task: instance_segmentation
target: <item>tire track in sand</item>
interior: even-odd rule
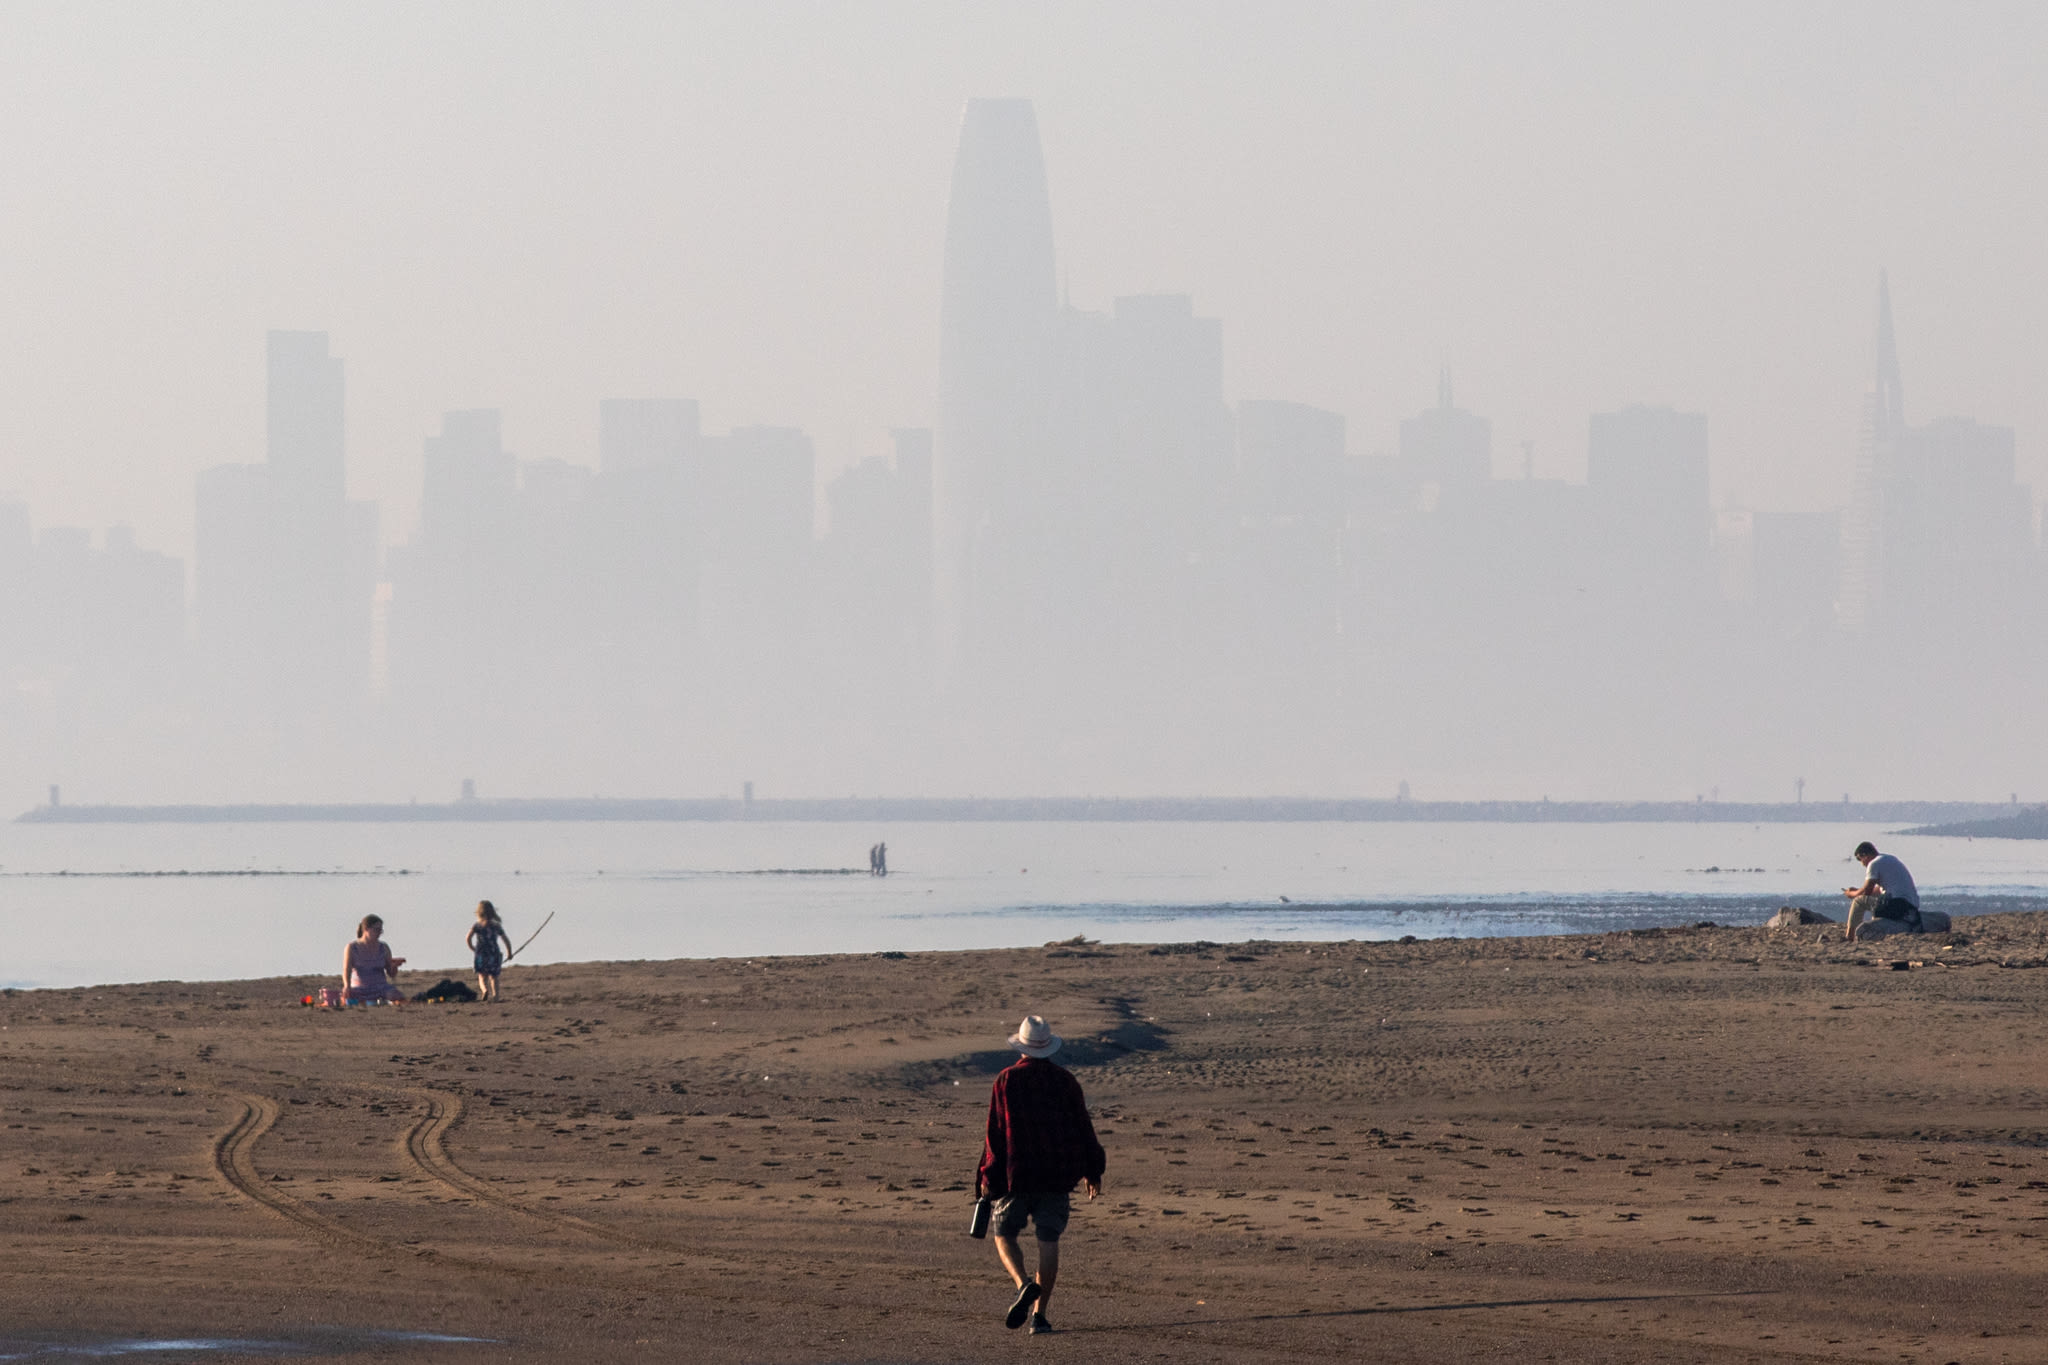
[[[232,1096],[244,1107],[241,1117],[214,1144],[212,1155],[214,1169],[231,1187],[258,1204],[321,1237],[381,1258],[401,1255],[449,1266],[530,1277],[550,1272],[448,1253],[436,1246],[421,1245],[410,1239],[383,1237],[351,1229],[274,1186],[260,1175],[253,1160],[256,1144],[277,1124],[281,1113],[277,1104],[264,1096],[239,1094]]]
[[[389,1242],[342,1226],[266,1182],[254,1166],[254,1150],[258,1141],[276,1125],[280,1112],[275,1102],[262,1096],[238,1095],[234,1097],[244,1107],[241,1117],[213,1143],[212,1163],[217,1174],[233,1188],[261,1206],[325,1238],[378,1254],[389,1254],[401,1248]]]
[[[456,1193],[535,1220],[617,1246],[687,1259],[690,1274],[712,1269],[745,1270],[745,1264],[722,1255],[618,1229],[576,1215],[539,1207],[493,1188],[488,1182],[462,1168],[448,1153],[444,1139],[464,1115],[461,1097],[449,1092],[418,1090],[411,1092],[426,1103],[428,1112],[409,1127],[398,1144],[402,1158],[410,1169]],[[817,1307],[834,1310],[845,1307],[845,1300],[827,1292],[780,1285],[775,1292],[782,1303],[796,1297]],[[708,1295],[728,1303],[747,1301],[729,1291]],[[666,1268],[669,1273],[684,1267],[685,1262],[677,1259]],[[928,1316],[946,1316],[927,1307],[917,1310]],[[695,1293],[706,1294],[701,1285]]]
[[[539,1207],[493,1188],[489,1183],[463,1169],[448,1153],[444,1137],[463,1118],[464,1108],[459,1095],[425,1090],[416,1092],[425,1102],[429,1111],[406,1130],[399,1144],[404,1161],[416,1172],[464,1196],[542,1222],[616,1244],[680,1256],[691,1254],[678,1244],[623,1231],[578,1216]]]
[[[278,1121],[281,1112],[274,1101],[256,1095],[235,1095],[244,1108],[241,1118],[213,1144],[214,1169],[236,1190],[275,1213],[319,1235],[381,1258],[402,1254],[443,1266],[532,1279],[611,1285],[616,1272],[595,1272],[581,1267],[524,1265],[455,1254],[405,1241],[382,1238],[346,1228],[263,1180],[252,1161],[255,1145]],[[412,1092],[426,1103],[426,1113],[409,1125],[396,1143],[402,1163],[416,1174],[463,1197],[615,1245],[689,1258],[695,1270],[733,1262],[670,1242],[609,1227],[577,1216],[537,1207],[499,1191],[457,1164],[446,1151],[445,1136],[463,1117],[464,1108],[458,1095],[423,1090]],[[835,1295],[795,1292],[807,1302],[824,1309],[845,1306]],[[747,1301],[729,1292],[711,1295],[727,1302]],[[947,1312],[924,1306],[920,1315],[945,1317]],[[776,1291],[786,1302],[795,1286],[785,1286]]]

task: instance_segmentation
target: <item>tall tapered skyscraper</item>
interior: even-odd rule
[[[942,677],[952,676],[986,602],[990,544],[1002,535],[1007,494],[1045,454],[1056,310],[1053,238],[1046,175],[1033,108],[1027,99],[977,99],[965,106],[951,182],[943,277],[935,503],[935,557],[939,660]]]

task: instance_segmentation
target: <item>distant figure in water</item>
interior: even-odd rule
[[[880,861],[879,844],[870,846],[869,855],[869,868],[871,876],[879,874]]]
[[[888,873],[887,858],[887,847],[885,842],[876,845],[876,875],[886,877]]]
[[[382,941],[383,921],[375,914],[364,917],[359,924],[357,938],[345,948],[343,979],[345,1004],[366,1004],[374,1002],[404,1003],[404,995],[389,978],[407,960],[393,956],[388,945]]]
[[[479,991],[484,1001],[499,1001],[499,976],[511,945],[498,913],[490,900],[483,900],[477,905],[476,920],[467,934],[466,943],[472,950]]]

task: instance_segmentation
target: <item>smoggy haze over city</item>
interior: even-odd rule
[[[920,792],[1218,792],[1752,799],[2005,796],[2038,799],[2044,567],[2035,490],[2048,485],[2048,206],[2042,10],[2029,6],[10,6],[0,21],[0,543],[3,807],[61,782],[76,800],[446,798],[468,777],[488,795]],[[960,226],[977,108],[990,116],[985,214]],[[1018,198],[1017,119],[1041,178]]]

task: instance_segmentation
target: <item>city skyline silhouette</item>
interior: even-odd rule
[[[1798,775],[1879,797],[1994,797],[2021,785],[2048,740],[2026,702],[2045,569],[2020,401],[1974,412],[1954,399],[1954,317],[1925,330],[1938,287],[1870,252],[1858,301],[1817,331],[1750,334],[1740,364],[1847,375],[1774,438],[1711,404],[1596,345],[1559,344],[1531,368],[1604,393],[1559,440],[1552,396],[1518,412],[1497,351],[1419,328],[1393,341],[1402,363],[1353,366],[1376,395],[1365,412],[1332,396],[1322,356],[1289,386],[1197,276],[1103,278],[1077,295],[1065,225],[1100,211],[1069,184],[1038,99],[967,98],[942,163],[925,165],[944,202],[895,206],[927,258],[920,277],[881,276],[880,293],[925,298],[926,357],[872,347],[894,396],[861,431],[806,420],[836,381],[793,363],[781,409],[633,361],[582,391],[583,438],[521,440],[528,393],[450,388],[394,458],[390,359],[343,322],[295,314],[241,344],[247,459],[206,459],[188,483],[189,550],[173,515],[64,519],[68,499],[0,482],[0,574],[14,585],[0,655],[11,688],[0,713],[29,798],[51,781],[110,799],[381,799],[476,778],[493,794],[703,795],[757,780],[777,792],[1385,795],[1404,783],[1428,798],[1778,798]],[[1259,309],[1301,299],[1294,267],[1274,258],[1251,336],[1275,335]],[[1854,327],[1864,336],[1813,369],[1814,341]],[[1141,213],[1129,222],[1170,256],[1176,231]],[[1378,256],[1388,287],[1428,277]],[[1356,192],[1331,176],[1326,200],[1349,213]],[[1716,332],[1657,355],[1699,357]],[[530,391],[559,411],[560,379]],[[1786,451],[1759,481],[1757,450]],[[1813,413],[1842,419],[1816,440]]]

